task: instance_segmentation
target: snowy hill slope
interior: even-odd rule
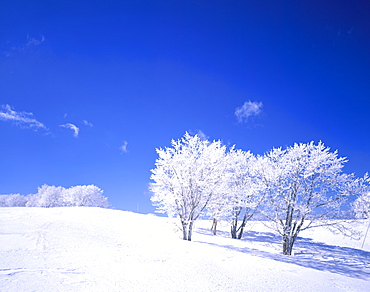
[[[360,250],[361,242],[346,239],[339,235],[334,235],[322,229],[308,231],[298,240],[294,256],[281,256],[280,238],[275,236],[258,222],[251,223],[243,240],[229,239],[228,226],[224,226],[217,236],[212,236],[209,231],[210,223],[205,221],[197,223],[192,242],[181,241],[174,231],[173,225],[167,223],[167,219],[150,215],[142,215],[123,211],[95,208],[0,208],[0,291],[164,291],[370,291],[370,243],[365,244],[365,250]],[[364,229],[364,224],[358,227]]]

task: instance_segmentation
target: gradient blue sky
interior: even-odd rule
[[[256,1],[211,0],[115,1],[22,1],[2,1],[0,11],[0,193],[35,193],[42,184],[69,186],[93,183],[103,189],[114,208],[153,213],[148,188],[150,172],[157,157],[155,148],[169,146],[172,138],[178,139],[187,131],[204,134],[210,139],[220,139],[227,144],[261,155],[273,147],[289,146],[296,142],[322,141],[332,149],[349,158],[345,171],[361,176],[370,169],[370,37],[369,2],[348,0]]]

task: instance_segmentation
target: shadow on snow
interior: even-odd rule
[[[201,241],[196,241],[201,243],[224,248],[253,255],[278,261],[298,265],[304,267],[333,273],[366,280],[370,280],[370,252],[348,247],[343,247],[331,245],[319,242],[315,242],[310,238],[297,237],[293,250],[295,254],[291,256],[260,250],[256,248],[244,247],[238,247],[231,244],[227,245]],[[271,245],[280,251],[282,247],[281,237],[269,232],[263,232],[249,231],[245,232],[243,238],[239,240],[230,238],[230,233],[225,231],[218,231],[218,237],[225,237],[231,240],[248,242],[263,243]],[[197,232],[204,235],[213,236],[207,228],[198,228]]]

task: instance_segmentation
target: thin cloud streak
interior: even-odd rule
[[[59,126],[62,127],[70,129],[74,131],[74,134],[73,134],[75,138],[77,138],[79,134],[79,130],[80,130],[76,125],[69,123],[64,124]]]
[[[245,122],[247,122],[250,117],[259,115],[262,111],[263,103],[261,102],[253,102],[249,100],[250,101],[246,101],[241,107],[236,108],[235,113],[235,114],[237,118],[240,123]]]
[[[4,121],[8,121],[13,122],[17,125],[22,127],[31,128],[35,130],[39,129],[43,129],[47,131],[48,131],[47,127],[42,123],[33,118],[33,113],[23,112],[15,112],[10,105],[6,104],[7,105],[2,105],[2,110],[0,113],[0,119]]]

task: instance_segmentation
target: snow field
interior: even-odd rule
[[[179,233],[174,233],[174,225],[166,218],[149,215],[142,215],[124,211],[83,207],[69,208],[0,208],[0,291],[149,291],[370,291],[370,242],[366,243],[364,250],[359,249],[363,241],[353,241],[340,235],[334,235],[324,229],[313,229],[302,233],[296,244],[294,257],[281,255],[281,239],[259,222],[250,222],[242,241],[229,238],[229,226],[224,223],[219,228],[217,236],[210,235],[209,229],[212,224],[208,221],[196,221],[192,243],[179,239]],[[358,223],[358,228],[365,230],[366,225]]]

